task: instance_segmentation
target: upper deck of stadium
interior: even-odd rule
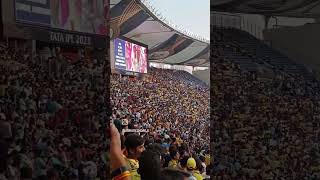
[[[210,63],[209,58],[210,46],[209,41],[198,37],[192,37],[185,32],[178,30],[162,20],[147,5],[139,0],[110,0],[110,35],[111,39],[121,36],[123,36],[148,45],[149,51],[149,61],[154,62],[159,62],[169,64],[178,65],[199,66],[208,67]]]
[[[320,18],[320,0],[292,0],[288,1],[278,0],[216,0],[211,2],[211,9],[215,11],[220,11],[232,13],[260,14],[264,15],[275,16],[293,17],[300,18]]]

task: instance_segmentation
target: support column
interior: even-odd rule
[[[267,15],[265,16],[264,17],[265,21],[265,25],[264,29],[268,29],[268,24],[270,20],[271,16]]]
[[[36,54],[36,40],[32,40],[31,50],[32,52],[31,51],[32,54],[32,58],[31,56],[32,59],[35,58]]]

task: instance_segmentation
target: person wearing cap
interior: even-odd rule
[[[196,179],[197,180],[203,180],[203,178],[199,170],[198,171],[196,160],[193,158],[189,158],[187,162],[187,168],[188,172],[190,172]]]
[[[189,179],[190,180],[197,180],[192,174],[188,172],[187,167],[187,162],[189,158],[188,156],[185,156],[181,158],[179,162],[179,169],[182,171],[186,172],[190,174]]]

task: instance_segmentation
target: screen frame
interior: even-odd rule
[[[13,8],[14,14],[13,12],[14,22],[17,24],[15,25],[20,25],[32,28],[37,28],[45,30],[50,30],[63,32],[68,33],[68,32],[76,34],[81,34],[89,36],[106,37],[108,37],[108,34],[101,34],[86,32],[78,31],[74,30],[70,30],[61,28],[51,27],[51,26],[46,24],[33,22],[25,20],[21,20],[17,19],[17,11],[16,6],[17,0],[12,0],[13,6],[14,10]],[[105,11],[104,13],[106,13]]]
[[[123,40],[128,42],[133,43],[135,44],[146,48],[147,58],[147,72],[145,73],[130,71],[124,70],[127,72],[131,72],[135,74],[147,74],[149,71],[149,50],[148,45],[142,43],[126,37],[122,36],[119,36],[111,40],[114,42],[117,39]],[[115,68],[116,71],[125,71],[123,70],[117,69]]]

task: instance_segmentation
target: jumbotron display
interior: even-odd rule
[[[129,71],[139,73],[147,73],[147,66],[148,68],[147,61],[147,47],[142,46],[128,41],[117,38],[117,39],[114,40],[114,46],[115,64],[115,68],[121,70]]]

